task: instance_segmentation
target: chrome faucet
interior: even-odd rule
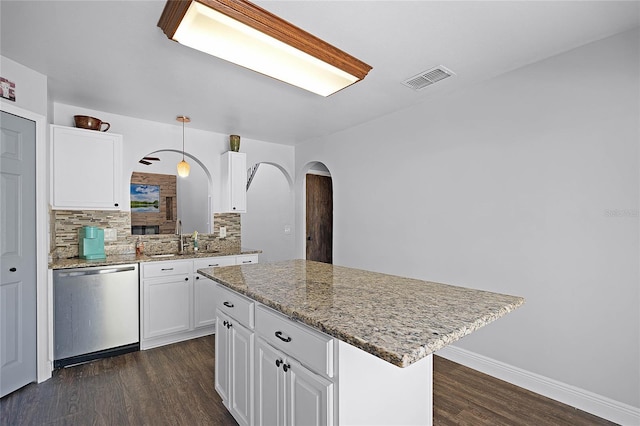
[[[183,239],[182,228],[182,223],[180,219],[177,219],[176,224],[176,234],[177,234],[179,238],[178,247],[178,253],[182,255],[185,247],[185,244]]]

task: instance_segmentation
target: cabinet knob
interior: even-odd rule
[[[275,334],[275,336],[284,342],[291,342],[292,340],[292,338],[287,336],[288,337],[283,337],[283,333],[280,331],[276,331]]]
[[[11,272],[16,272],[17,270],[17,268],[13,267],[8,270]]]
[[[185,277],[185,281],[188,281],[190,279],[187,277]]]
[[[115,203],[114,206],[117,207],[120,205],[117,203]]]
[[[227,321],[225,321],[227,320],[223,321],[223,326],[226,326],[227,325]]]
[[[200,276],[196,276],[195,279],[198,280],[200,279]]]
[[[234,304],[226,301],[222,303],[224,304],[223,305],[227,307],[232,308],[234,307]]]
[[[279,367],[283,364],[283,361],[281,359],[277,359],[275,362],[276,366]]]
[[[288,364],[284,364],[283,367],[284,372],[286,372],[292,367]]]
[[[236,210],[236,207],[231,208],[234,210]]]
[[[231,326],[232,328],[232,325],[229,321],[227,324],[227,325],[228,330]]]

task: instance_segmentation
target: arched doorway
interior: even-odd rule
[[[255,172],[248,185],[247,192],[247,212],[241,215],[242,219],[242,234],[241,239],[243,247],[261,249],[260,263],[286,260],[295,258],[295,235],[292,231],[294,223],[295,209],[292,179],[283,167],[274,163],[262,162],[254,165],[250,170]]]
[[[307,172],[305,177],[306,219],[306,259],[327,263],[333,263],[333,185],[330,172],[324,164],[317,162]]]

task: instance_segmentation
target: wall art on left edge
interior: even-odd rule
[[[15,83],[8,80],[6,78],[0,77],[0,97],[10,100],[15,102],[16,98],[15,89]]]

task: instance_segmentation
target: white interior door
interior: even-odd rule
[[[36,245],[35,136],[35,122],[0,111],[0,292],[0,398],[29,383],[36,381],[37,366],[36,359]]]

